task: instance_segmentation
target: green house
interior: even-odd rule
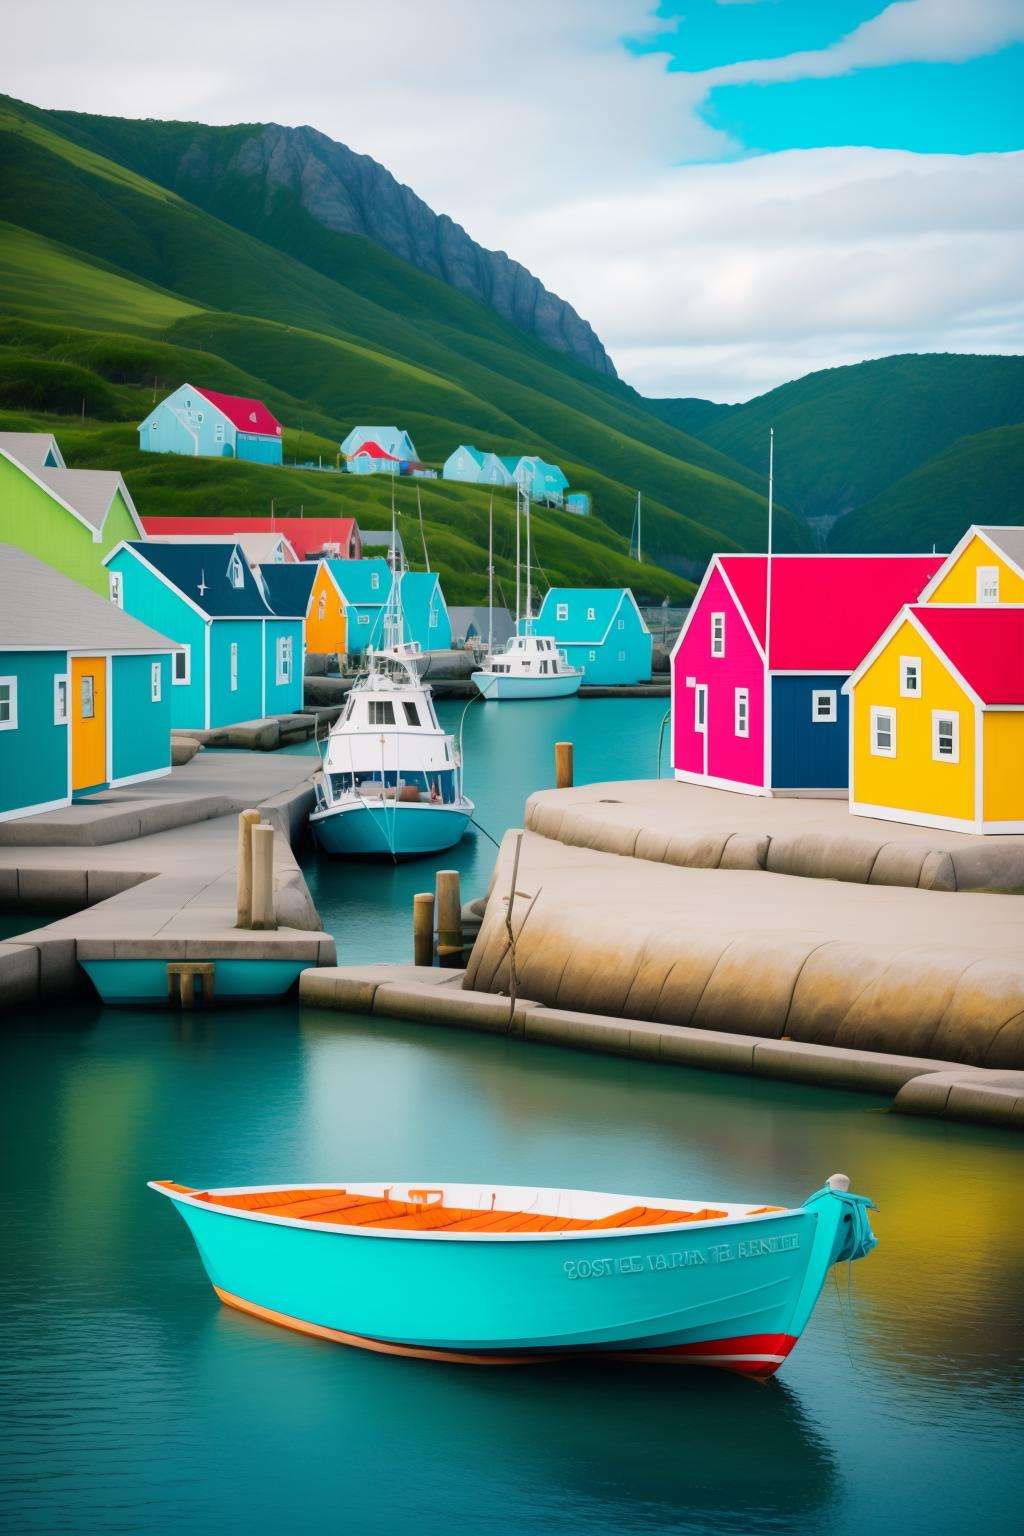
[[[0,543],[16,546],[105,597],[109,596],[108,575],[102,561],[120,541],[144,538],[144,531],[126,486],[118,471],[67,469],[54,436],[43,433],[0,433]]]

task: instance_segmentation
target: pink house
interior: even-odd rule
[[[674,648],[672,659],[672,762],[677,779],[755,794],[800,791],[845,791],[848,784],[848,701],[842,686],[904,604],[914,601],[943,561],[944,556],[773,555],[769,588],[767,555],[739,554],[713,557]],[[770,607],[770,641],[765,637]]]

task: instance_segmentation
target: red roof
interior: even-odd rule
[[[232,395],[196,387],[196,391],[224,414],[238,430],[250,434],[282,436],[282,426],[264,404],[257,399]]]
[[[1024,705],[1024,609],[1013,607],[951,607],[916,605],[911,612],[954,667],[986,705]]]
[[[912,556],[781,555],[772,559],[770,667],[779,671],[853,672],[904,604],[914,603],[935,571],[944,563],[944,555]],[[723,555],[717,559],[763,648],[765,635],[766,583],[766,555]]]
[[[148,535],[195,535],[200,541],[204,534],[245,533],[280,533],[289,540],[301,560],[313,558],[327,545],[338,545],[341,558],[347,558],[356,522],[351,518],[329,517],[240,517],[232,515],[223,517],[155,516],[142,518],[144,529]]]
[[[372,440],[367,440],[348,457],[356,457],[364,455],[378,459],[395,460],[395,456],[387,452]]]

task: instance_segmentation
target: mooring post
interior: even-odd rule
[[[259,812],[254,809],[245,809],[238,816],[237,866],[236,927],[247,928],[252,927],[252,847],[251,834],[253,826],[259,823]]]
[[[439,870],[436,875],[435,896],[435,907],[437,916],[438,958],[439,965],[443,967],[458,967],[463,957],[463,933],[462,929],[460,876],[457,870]]]
[[[418,966],[433,966],[434,914],[435,900],[433,892],[416,893],[413,898],[413,935],[414,963]]]
[[[561,789],[573,787],[573,742],[555,742],[555,760],[556,788]]]
[[[265,823],[252,826],[252,925],[254,929],[270,930],[276,928],[273,887],[273,849],[274,829]]]

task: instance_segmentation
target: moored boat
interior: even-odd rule
[[[198,1190],[162,1179],[149,1186],[174,1201],[192,1233],[217,1296],[229,1306],[300,1332],[377,1351],[478,1364],[530,1363],[584,1352],[655,1362],[716,1366],[763,1379],[774,1374],[801,1336],[832,1263],[864,1257],[875,1246],[865,1198],[851,1193],[847,1178],[837,1174],[797,1208],[658,1199],[570,1190],[502,1186],[344,1183]]]

